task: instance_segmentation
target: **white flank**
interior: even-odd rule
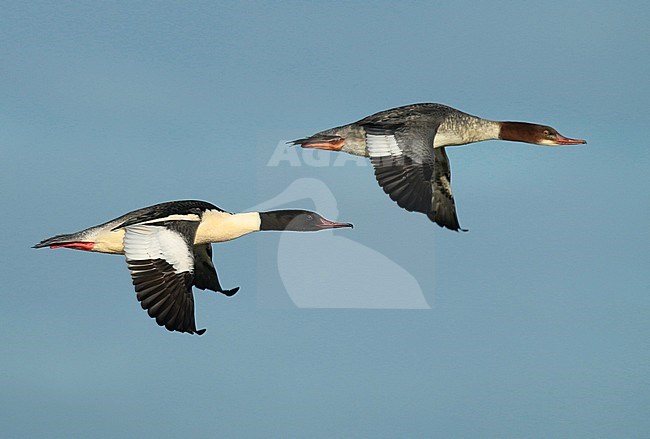
[[[177,273],[186,272],[193,272],[194,261],[192,252],[181,235],[164,227],[139,224],[127,227],[124,238],[124,250],[127,260],[147,260],[162,259],[172,265]]]
[[[231,240],[252,232],[259,231],[261,222],[260,217],[258,212],[254,212],[233,214],[213,210],[209,210],[204,213],[196,234],[195,240],[195,244],[203,244],[213,242],[222,242]]]
[[[394,136],[390,135],[375,135],[367,134],[366,140],[368,151],[370,157],[385,157],[389,156],[398,157],[402,155],[402,152],[398,145]]]

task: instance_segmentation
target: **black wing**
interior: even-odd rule
[[[203,290],[208,289],[213,291],[222,293],[228,296],[234,295],[239,289],[239,287],[227,290],[223,289],[219,281],[216,270],[212,260],[212,244],[202,244],[200,245],[194,245],[194,265],[195,269],[194,274],[194,286]]]
[[[196,330],[192,289],[194,281],[194,269],[193,242],[198,226],[198,221],[167,221],[154,225],[138,224],[126,227],[124,241],[124,251],[138,299],[141,305],[156,322],[170,331],[203,334],[205,329]]]

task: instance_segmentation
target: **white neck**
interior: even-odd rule
[[[261,219],[258,212],[253,212],[232,214],[215,210],[211,210],[204,213],[196,234],[195,240],[195,244],[202,244],[214,242],[221,242],[228,241],[253,232],[260,230]]]

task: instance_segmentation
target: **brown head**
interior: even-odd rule
[[[501,125],[499,138],[503,140],[516,141],[540,145],[551,146],[564,145],[587,144],[586,140],[568,138],[561,135],[553,127],[523,122],[502,122]]]

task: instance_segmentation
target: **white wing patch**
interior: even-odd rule
[[[398,157],[402,155],[402,151],[393,135],[378,135],[368,134],[366,137],[366,142],[370,158],[377,157],[385,157],[389,156]]]
[[[176,273],[187,272],[193,273],[194,262],[193,257],[192,250],[180,234],[161,226],[152,226],[140,224],[126,227],[124,239],[124,251],[127,260],[149,260],[162,259],[174,267]]]

